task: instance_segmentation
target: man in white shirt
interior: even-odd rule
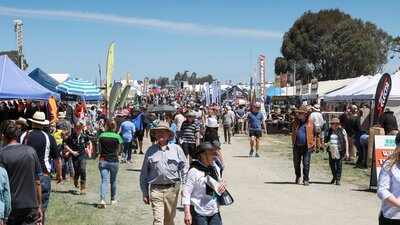
[[[322,128],[325,123],[320,109],[320,105],[316,104],[312,107],[311,108],[312,112],[309,117],[310,120],[314,120],[314,123],[316,126],[317,135],[315,137],[316,140],[315,141],[316,144],[314,146],[313,152],[318,153],[320,150],[323,151],[322,143],[324,143],[324,138],[322,130]]]

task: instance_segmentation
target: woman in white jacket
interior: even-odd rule
[[[196,160],[191,163],[190,169],[187,175],[186,181],[183,187],[182,203],[184,206],[184,221],[186,225],[221,225],[222,223],[220,212],[220,207],[217,199],[218,195],[217,193],[224,193],[226,185],[225,182],[221,180],[220,171],[219,167],[214,162],[214,157],[219,147],[215,146],[210,142],[204,142],[197,148],[195,156]]]

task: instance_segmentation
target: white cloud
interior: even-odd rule
[[[72,11],[56,10],[46,10],[24,9],[0,6],[0,15],[17,16],[31,18],[54,19],[54,18],[63,19],[72,19],[102,22],[135,26],[179,32],[189,32],[192,34],[235,37],[252,38],[259,38],[263,39],[270,38],[283,38],[283,33],[279,32],[257,29],[234,28],[205,25],[193,23],[172,22],[170,21],[155,19],[149,19],[130,17],[124,17],[116,15]]]

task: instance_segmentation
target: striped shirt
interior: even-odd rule
[[[184,143],[190,143],[195,144],[196,142],[196,133],[199,132],[200,132],[200,125],[199,123],[195,121],[191,123],[188,121],[184,121],[181,126],[181,132],[182,138]]]

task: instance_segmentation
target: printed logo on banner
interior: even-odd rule
[[[388,73],[384,73],[386,74],[383,74],[377,86],[377,88],[375,94],[375,103],[374,120],[374,124],[378,123],[383,114],[385,106],[389,97],[390,91],[391,91],[392,83],[390,75]]]
[[[375,155],[376,175],[378,181],[380,171],[386,159],[388,159],[391,154],[392,154],[396,147],[395,138],[395,136],[390,136],[379,135],[375,136]]]

